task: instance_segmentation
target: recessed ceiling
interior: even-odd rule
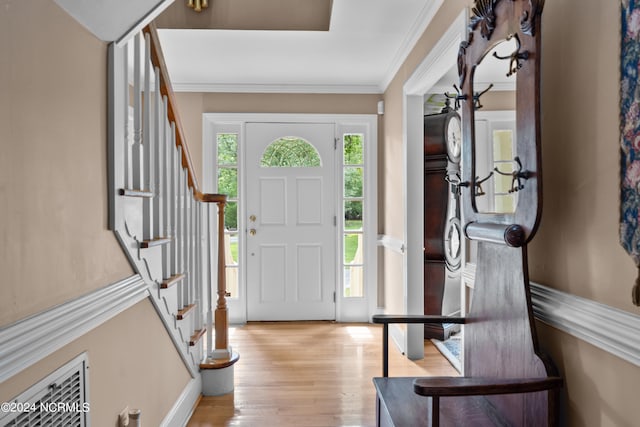
[[[441,4],[442,0],[333,0],[329,31],[198,29],[159,29],[160,39],[174,89],[178,91],[350,93],[379,93],[383,92]]]
[[[176,1],[154,20],[158,28],[187,29],[220,29],[243,30],[285,30],[308,31],[328,31],[330,27],[332,0],[210,0],[207,7],[197,13],[191,8],[187,7],[185,1]]]

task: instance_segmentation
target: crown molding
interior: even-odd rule
[[[315,85],[311,84],[307,85],[273,84],[218,84],[196,83],[172,83],[173,90],[176,92],[193,92],[216,93],[293,93],[316,94],[381,94],[382,92],[379,86],[375,85]]]
[[[417,42],[427,29],[437,12],[444,2],[444,0],[428,1],[417,16],[413,24],[389,65],[380,85],[381,92],[384,93],[402,65],[415,47]]]

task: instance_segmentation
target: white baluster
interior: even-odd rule
[[[143,190],[143,156],[142,135],[142,113],[141,62],[141,39],[140,34],[137,34],[134,39],[133,94],[133,108],[134,122],[133,135],[132,158],[132,184],[134,189]]]
[[[213,205],[212,203],[208,203],[206,207],[206,264],[205,283],[206,281],[204,298],[206,298],[207,320],[206,318],[207,332],[207,341],[206,358],[213,352],[213,303],[212,282],[214,275],[212,270],[214,265],[213,258],[213,241],[212,236],[213,230],[211,226],[213,216],[211,212]]]
[[[163,234],[167,237],[174,237],[171,228],[172,197],[171,193],[173,165],[171,155],[173,148],[172,144],[173,139],[172,132],[172,128],[167,118],[168,106],[168,100],[166,96],[163,99],[163,118],[165,133],[163,152],[164,163],[163,184],[163,193],[164,201],[163,205],[164,227]],[[163,269],[166,278],[173,275],[171,264],[171,255],[174,242],[173,240],[170,244],[166,245],[163,251]]]
[[[129,112],[130,94],[128,60],[129,43],[126,43],[122,48],[122,67],[124,78],[123,85],[123,103],[122,108],[124,127],[124,150],[123,154],[124,166],[124,188],[132,189],[131,178],[131,165],[130,154],[131,146],[130,141],[132,129],[130,129],[129,118]]]
[[[145,33],[144,56],[144,87],[143,110],[143,138],[144,154],[143,159],[144,167],[144,179],[143,188],[154,192],[153,167],[154,141],[152,124],[154,119],[154,110],[152,101],[151,79],[150,44],[149,33]],[[143,239],[149,240],[154,238],[153,219],[153,204],[152,200],[145,198],[143,201]]]
[[[180,166],[177,170],[178,174],[177,187],[177,198],[176,221],[176,251],[177,259],[176,259],[178,271],[185,274],[187,273],[184,267],[183,244],[183,221],[185,213],[183,204],[184,174],[182,169]],[[188,276],[179,283],[178,294],[178,308],[182,308],[185,304],[183,298],[183,289],[188,278]],[[182,151],[180,146],[177,151],[177,155],[178,159],[181,159]]]
[[[188,189],[187,178],[185,169],[181,168],[180,170],[181,178],[181,205],[182,212],[180,228],[181,226],[181,242],[180,246],[181,250],[181,266],[186,275],[186,277],[183,282],[182,294],[183,304],[185,305],[189,304],[188,291],[189,283],[192,279],[188,266]]]
[[[197,269],[197,213],[198,204],[193,196],[191,200],[192,206],[192,260],[191,262],[194,280],[192,281],[191,294],[192,301],[197,304],[197,295],[198,277],[199,277]],[[194,320],[196,319],[194,316]]]
[[[197,312],[197,330],[202,328],[203,309],[202,290],[203,281],[202,283],[202,258],[203,254],[202,247],[202,213],[203,203],[199,202],[196,202],[196,264],[195,262],[196,270],[196,290]]]
[[[191,265],[192,257],[192,215],[192,194],[190,189],[186,186],[186,210],[185,235],[186,239],[185,244],[186,249],[185,252],[186,257],[185,260],[186,269],[188,272],[188,280],[184,296],[186,304],[191,304],[193,300],[192,299],[191,289],[194,278],[194,272]]]
[[[166,113],[164,109],[164,104],[160,89],[160,70],[156,67],[154,70],[155,81],[154,102],[154,162],[153,173],[155,195],[153,202],[153,213],[154,217],[153,226],[153,235],[156,237],[168,237],[164,232],[164,185],[164,150],[166,143],[166,130],[165,121]],[[163,254],[166,248],[163,248]]]
[[[171,145],[170,154],[172,162],[171,189],[171,198],[172,202],[171,209],[170,233],[173,237],[173,241],[171,245],[171,274],[174,275],[183,273],[178,266],[178,247],[179,243],[177,235],[178,187],[179,155],[175,143],[175,123],[171,123]]]

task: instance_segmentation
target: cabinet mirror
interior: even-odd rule
[[[482,58],[473,75],[473,90],[477,97],[475,101],[475,168],[476,184],[474,195],[476,211],[483,213],[514,213],[517,205],[518,189],[513,184],[513,173],[518,170],[517,155],[515,117],[515,105],[517,72],[511,72],[506,61],[499,58],[510,57],[518,48],[515,38],[498,43]]]

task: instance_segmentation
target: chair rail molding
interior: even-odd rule
[[[536,283],[530,282],[534,314],[537,319],[547,324],[593,345],[640,367],[640,316],[611,307],[591,300],[566,293]]]
[[[0,329],[0,383],[13,376],[36,363],[141,301],[149,297],[148,287],[140,275],[136,274],[90,293]]]
[[[640,316],[597,302],[551,288],[535,282],[530,282],[530,288],[533,308],[536,319],[544,323],[571,335],[640,367]],[[472,286],[475,279],[475,264],[467,263],[463,275],[465,283]]]
[[[382,234],[378,236],[377,242],[378,246],[388,249],[399,254],[404,254],[406,248],[405,244],[402,240],[386,235]]]

